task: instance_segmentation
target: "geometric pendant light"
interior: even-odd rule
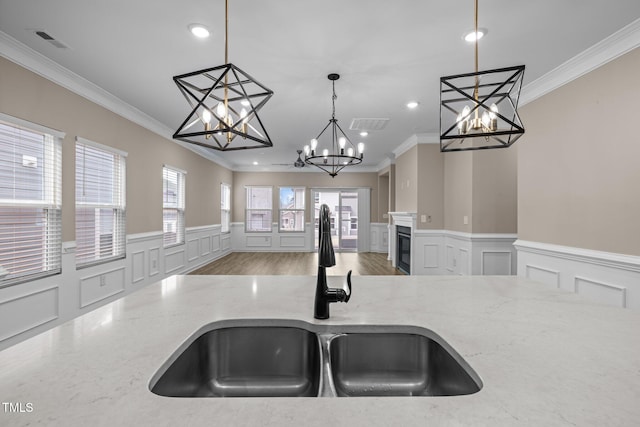
[[[172,77],[174,81],[192,109],[173,135],[174,139],[221,151],[227,151],[270,147],[274,146],[259,116],[258,112],[273,95],[273,92],[236,66],[228,62],[228,0],[225,0],[225,64]]]
[[[476,150],[509,147],[524,134],[525,130],[518,114],[517,109],[524,73],[525,65],[482,71],[478,71],[478,37],[475,37],[475,72],[444,77],[440,78],[440,147],[442,152]],[[478,0],[475,0],[475,34],[478,35]]]

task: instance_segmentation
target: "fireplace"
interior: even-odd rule
[[[396,257],[396,265],[398,269],[409,275],[411,274],[410,268],[411,252],[411,228],[403,226],[396,226],[397,236],[397,242],[396,246],[397,250]]]

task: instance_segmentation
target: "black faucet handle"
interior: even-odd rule
[[[350,270],[347,275],[348,294],[347,294],[345,299],[344,300],[345,304],[346,303],[348,302],[350,298],[352,293],[352,289],[351,278],[352,270]]]

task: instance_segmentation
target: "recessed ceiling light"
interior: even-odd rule
[[[258,165],[258,163],[259,162],[255,161],[254,160],[253,165]]]
[[[208,29],[204,25],[200,24],[190,24],[189,27],[190,32],[195,36],[199,38],[205,38],[209,37],[210,33]]]
[[[480,39],[485,36],[488,32],[488,30],[484,28],[478,28],[478,31],[472,30],[468,31],[463,37],[465,41],[470,42],[470,43]]]
[[[368,136],[368,132],[364,131],[362,131],[361,133],[360,131],[360,136],[363,137],[364,137]]]
[[[410,101],[412,102],[407,103],[407,107],[410,109],[416,109],[414,108],[418,107],[419,103],[415,101]]]

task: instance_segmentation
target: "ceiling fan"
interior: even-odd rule
[[[301,158],[302,150],[297,150],[298,157],[293,164],[294,168],[303,168],[305,165],[304,161]],[[278,166],[291,166],[292,164],[290,163],[282,163],[280,164],[273,164],[271,165]]]

